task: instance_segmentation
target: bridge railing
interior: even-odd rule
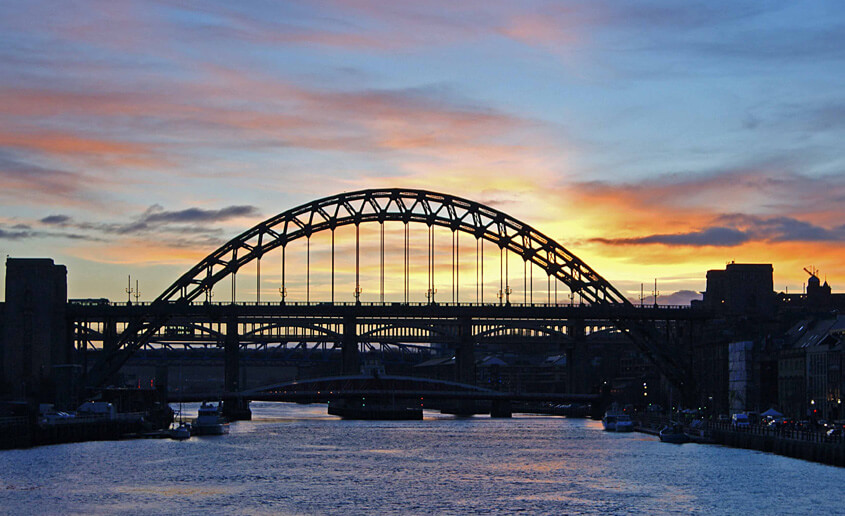
[[[729,423],[710,422],[709,427],[711,431],[733,432],[768,437],[797,440],[806,442],[823,443],[845,444],[845,437],[841,433],[830,435],[827,434],[827,429],[819,429],[807,430],[764,425],[753,425],[749,427],[742,428],[738,428]]]
[[[591,305],[580,303],[521,303],[513,302],[509,303],[491,302],[484,303],[464,302],[374,302],[309,302],[301,301],[271,302],[239,301],[233,304],[241,306],[292,306],[296,307],[315,306],[327,306],[348,307],[359,306],[370,307],[399,306],[418,307],[434,306],[443,307],[506,307],[549,308],[551,307],[568,308],[587,307]],[[692,309],[691,305],[643,305],[633,304],[631,308],[646,310],[660,309],[665,310],[685,310]],[[97,304],[97,306],[131,307],[131,306],[140,307],[151,306],[152,302],[130,302],[108,301]],[[234,303],[226,301],[201,302],[197,301],[190,304],[194,306],[230,306]],[[69,304],[80,304],[70,300]]]

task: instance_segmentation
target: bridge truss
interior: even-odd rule
[[[349,318],[353,318],[355,342],[382,342],[429,343],[435,340],[478,338],[536,333],[567,335],[558,305],[546,306],[559,313],[545,318],[556,323],[539,322],[530,315],[523,321],[498,315],[513,307],[507,282],[508,254],[514,254],[523,260],[523,267],[539,268],[546,274],[548,283],[562,284],[571,291],[570,302],[578,296],[579,306],[605,310],[600,319],[630,337],[671,382],[683,390],[689,387],[689,361],[682,348],[669,343],[650,317],[632,315],[633,305],[605,279],[567,249],[534,228],[496,209],[465,199],[429,191],[405,189],[376,189],[347,193],[316,200],[271,217],[227,242],[184,274],[151,303],[135,307],[136,315],[126,318],[122,328],[104,329],[103,352],[88,374],[87,384],[93,388],[106,382],[134,352],[155,342],[166,342],[168,327],[188,327],[175,321],[198,306],[213,308],[212,288],[230,278],[234,305],[237,272],[250,262],[256,261],[257,281],[260,286],[261,259],[278,248],[282,254],[281,283],[282,302],[270,308],[289,317],[286,322],[238,320],[237,324],[257,324],[228,331],[238,333],[238,343],[303,342],[312,338],[308,331],[327,341],[342,342],[349,333]],[[317,304],[307,300],[300,313],[285,302],[285,246],[304,238],[308,243],[314,233],[331,232],[332,265],[334,262],[334,233],[339,226],[355,226],[355,293],[360,293],[360,228],[363,223],[380,225],[381,306],[398,310],[418,308],[416,318],[399,315],[395,322],[383,315],[370,321],[366,317],[366,307],[360,300],[348,307],[335,302],[334,265],[332,269],[331,301]],[[499,304],[485,304],[477,298],[476,311],[467,306],[449,322],[438,321],[437,311],[448,307],[434,301],[434,227],[448,228],[452,235],[453,266],[461,233],[476,240],[476,261],[480,255],[482,285],[484,242],[492,243],[500,255]],[[401,222],[404,226],[404,299],[399,303],[384,303],[384,223]],[[429,270],[427,290],[428,303],[415,308],[409,300],[408,250],[411,224],[428,228]],[[192,323],[194,329],[220,339],[224,330]],[[322,309],[338,311],[340,319],[313,318]],[[531,311],[539,307],[531,303]]]

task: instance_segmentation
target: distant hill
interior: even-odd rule
[[[662,294],[658,296],[658,303],[661,305],[689,305],[692,300],[701,300],[703,295],[699,292],[688,290],[681,290],[673,293],[664,295]],[[645,297],[643,303],[646,304],[654,304],[654,297],[650,295]],[[634,304],[639,304],[640,302],[639,298],[628,298]]]

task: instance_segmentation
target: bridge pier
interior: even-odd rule
[[[111,318],[105,319],[103,330],[103,351],[108,352],[114,352],[117,345],[117,337],[115,320]]]
[[[230,316],[226,324],[226,335],[224,345],[224,391],[228,393],[236,393],[240,391],[240,362],[238,320],[236,316]],[[239,397],[237,398],[227,398],[223,400],[223,414],[229,421],[246,420],[251,420],[251,413],[248,400]]]
[[[342,348],[341,352],[342,356],[342,373],[352,375],[360,373],[360,362],[357,329],[357,321],[355,316],[351,315],[346,315],[343,320],[343,329]]]
[[[466,384],[474,385],[476,378],[474,348],[474,341],[472,331],[472,321],[468,318],[461,318],[458,330],[458,335],[459,339],[455,357],[456,367],[456,376],[455,381]]]
[[[586,383],[584,358],[586,355],[586,343],[585,326],[583,321],[572,322],[568,327],[567,330],[572,339],[572,345],[567,351],[567,361],[568,393],[582,393],[587,392]]]
[[[474,347],[474,340],[472,330],[472,318],[464,317],[459,320],[458,333],[458,344],[455,355],[455,381],[466,384],[475,385],[476,379]],[[440,411],[455,414],[469,416],[478,413],[478,404],[471,400],[456,400],[448,409]]]
[[[495,400],[491,402],[491,409],[490,413],[492,418],[508,418],[512,417],[512,408],[510,400]]]

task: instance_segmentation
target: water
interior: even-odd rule
[[[427,412],[425,421],[390,422],[344,421],[325,415],[325,406],[254,403],[254,421],[233,423],[228,436],[192,438],[188,441],[148,440],[79,443],[0,452],[0,514],[375,514],[595,514],[845,514],[842,486],[845,482],[845,469],[752,451],[691,444],[669,445],[641,433],[608,434],[597,421],[516,415],[513,419],[455,418]]]

